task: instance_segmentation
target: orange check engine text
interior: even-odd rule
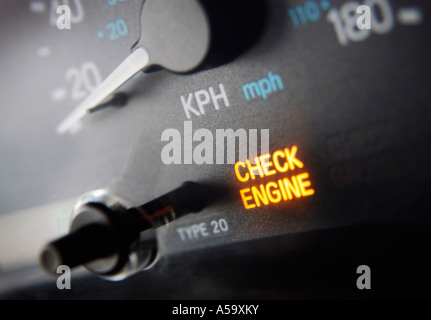
[[[302,173],[272,180],[266,183],[244,188],[239,191],[245,208],[251,209],[272,203],[278,203],[282,201],[288,201],[296,198],[312,196],[315,192],[311,185],[308,171]],[[248,158],[245,163],[240,161],[235,164],[235,173],[238,180],[243,183],[248,182],[269,176],[277,175],[281,173],[292,172],[297,169],[302,169],[304,166],[303,162],[296,157],[298,147],[294,146],[290,149],[278,150],[271,154],[267,154],[256,157],[253,164]]]

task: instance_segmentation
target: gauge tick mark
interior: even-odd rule
[[[32,13],[41,14],[45,12],[46,12],[46,5],[44,2],[40,1],[31,1],[29,5],[29,8]]]
[[[52,91],[51,95],[51,99],[56,102],[59,102],[63,100],[67,97],[67,90],[61,87]]]
[[[46,46],[44,46],[37,49],[37,55],[42,58],[43,58],[47,57],[51,55],[51,48]]]
[[[407,8],[402,8],[398,10],[397,14],[397,18],[400,24],[407,25],[418,25],[422,23],[423,19],[423,13],[421,9],[416,7],[405,7]]]
[[[322,10],[327,10],[329,9],[331,5],[330,2],[326,0],[323,0],[320,2],[320,6]]]

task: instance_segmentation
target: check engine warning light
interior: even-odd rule
[[[296,174],[291,174],[281,177],[278,175],[304,168],[303,162],[297,158],[296,154],[298,149],[295,145],[289,149],[278,150],[271,154],[267,154],[256,157],[253,164],[248,158],[245,163],[240,161],[235,164],[235,173],[238,180],[243,183],[250,182],[257,179],[275,175],[277,178],[262,184],[257,184],[250,187],[244,188],[239,191],[244,205],[245,209],[252,209],[264,205],[275,204],[284,201],[288,201],[297,198],[312,196],[315,192],[311,185],[309,174],[308,172],[304,172]]]

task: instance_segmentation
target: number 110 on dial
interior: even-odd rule
[[[294,27],[298,27],[298,26],[307,24],[309,22],[315,22],[319,20],[321,16],[321,11],[318,4],[314,1],[307,1],[302,5],[298,5],[294,8],[288,10],[289,15],[292,23]],[[328,1],[322,0],[320,3],[320,5],[323,10],[327,10],[330,5]]]

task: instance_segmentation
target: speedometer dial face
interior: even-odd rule
[[[426,191],[431,172],[429,168],[431,47],[429,41],[431,5],[424,1],[368,0],[358,2],[337,0],[283,1],[257,1],[244,9],[237,22],[254,12],[252,6],[263,5],[252,27],[242,28],[240,36],[225,42],[224,50],[243,48],[227,59],[205,65],[206,50],[217,58],[214,43],[223,44],[223,36],[213,34],[222,22],[212,18],[214,10],[206,1],[185,1],[195,3],[183,18],[169,1],[159,1],[157,11],[155,1],[107,0],[33,0],[19,1],[1,0],[0,5],[0,104],[2,112],[0,119],[1,168],[0,173],[0,268],[6,275],[26,266],[36,266],[38,253],[44,243],[67,232],[75,202],[85,193],[100,189],[125,198],[133,205],[141,205],[189,181],[221,185],[230,191],[230,196],[209,206],[198,214],[186,216],[156,230],[159,256],[166,256],[254,239],[339,227],[385,223],[429,223],[429,198]],[[180,74],[157,67],[141,72],[136,60],[132,64],[133,71],[122,86],[101,98],[102,103],[88,108],[64,130],[58,129],[76,108],[101,86],[112,72],[146,40],[149,60],[156,61],[164,53],[174,66],[186,51],[188,60],[196,59],[196,65]],[[203,11],[201,25],[208,25],[208,33],[183,30],[184,20],[193,25],[199,10]],[[176,34],[154,27],[160,16],[171,13],[173,18],[166,22]],[[152,50],[155,42],[163,51]],[[144,10],[154,10],[145,17]],[[200,46],[207,36],[208,44]]]

